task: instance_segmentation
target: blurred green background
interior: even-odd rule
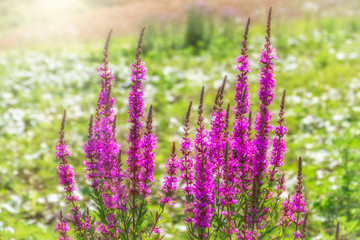
[[[99,91],[97,69],[101,62],[103,46],[108,31],[114,27],[114,35],[110,44],[110,62],[116,77],[114,92],[118,115],[117,137],[125,148],[127,136],[127,96],[130,86],[128,79],[131,62],[135,52],[139,30],[146,25],[143,60],[149,70],[145,86],[146,109],[153,103],[156,134],[159,138],[156,177],[158,186],[170,149],[170,142],[180,140],[184,115],[190,98],[197,103],[201,85],[206,87],[206,111],[210,113],[216,90],[225,74],[229,76],[225,101],[232,103],[235,80],[235,59],[240,53],[240,45],[247,16],[252,18],[249,36],[249,55],[253,65],[250,78],[252,109],[257,112],[258,60],[264,41],[266,19],[268,8],[273,6],[272,41],[280,61],[276,61],[276,99],[272,107],[276,121],[281,91],[287,90],[286,120],[290,131],[286,137],[288,149],[284,169],[287,181],[287,188],[292,194],[296,180],[296,158],[303,155],[305,192],[309,210],[309,239],[333,239],[336,222],[340,220],[342,239],[360,239],[360,67],[360,4],[358,0],[268,1],[263,0],[249,1],[239,0],[207,1],[175,0],[171,1],[77,0],[31,0],[0,0],[0,235],[0,239],[56,239],[54,228],[59,209],[65,209],[64,195],[58,180],[54,150],[62,112],[65,107],[68,113],[66,137],[73,152],[72,164],[77,170],[76,178],[80,194],[86,200],[88,191],[83,171],[83,145],[86,140],[88,119],[94,113],[97,95]],[[177,239],[185,229],[181,219],[172,217],[164,227],[168,239]],[[180,202],[168,211],[168,217],[182,211]],[[196,125],[193,119],[192,131]]]

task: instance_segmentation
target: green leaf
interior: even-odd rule
[[[259,239],[259,240],[264,239],[264,237],[271,233],[272,231],[278,227],[280,226],[273,226],[275,227],[270,227],[262,233]]]

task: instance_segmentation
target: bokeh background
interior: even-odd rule
[[[82,147],[86,140],[88,119],[94,113],[98,89],[97,69],[101,62],[104,42],[108,31],[113,28],[113,37],[110,44],[110,62],[116,77],[114,92],[119,117],[117,131],[121,143],[126,147],[127,131],[127,96],[130,86],[128,78],[140,28],[146,26],[143,58],[148,69],[148,76],[145,85],[146,109],[153,103],[156,135],[160,138],[157,152],[156,187],[158,187],[171,146],[169,142],[180,140],[185,112],[190,98],[196,102],[202,85],[206,87],[206,111],[210,113],[216,90],[226,73],[229,80],[226,91],[226,102],[232,102],[235,79],[235,59],[240,53],[240,45],[247,17],[251,17],[249,48],[252,70],[250,77],[252,109],[256,111],[259,66],[258,59],[264,40],[267,10],[273,6],[272,41],[279,58],[276,64],[276,100],[272,107],[276,114],[279,108],[281,91],[287,90],[286,118],[289,130],[286,138],[288,146],[284,170],[289,192],[293,191],[296,180],[296,158],[303,155],[305,191],[309,210],[309,239],[333,239],[336,222],[341,221],[342,239],[360,239],[360,30],[360,2],[356,0],[314,0],[310,1],[260,0],[216,0],[202,1],[180,0],[61,0],[0,0],[0,239],[56,239],[54,228],[59,209],[65,209],[64,195],[58,181],[54,148],[64,107],[68,112],[66,137],[73,152],[71,163],[76,168],[79,193],[86,203],[88,190],[84,176]],[[181,201],[166,213],[170,218],[164,228],[169,239],[183,239],[185,229],[181,219],[174,217],[176,212],[181,212]]]

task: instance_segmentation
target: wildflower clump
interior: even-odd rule
[[[277,124],[273,124],[273,114],[269,109],[275,97],[275,85],[274,62],[277,58],[271,43],[271,8],[268,18],[264,47],[259,60],[260,68],[258,99],[259,105],[252,124],[248,75],[251,71],[247,45],[250,22],[250,18],[246,26],[242,43],[241,54],[236,60],[236,76],[234,105],[226,104],[224,97],[229,80],[225,76],[215,98],[210,124],[210,129],[206,129],[205,118],[205,87],[201,90],[197,113],[196,127],[192,130],[190,118],[193,102],[190,101],[183,128],[184,132],[177,154],[175,141],[166,164],[166,172],[160,189],[153,189],[157,140],[153,126],[154,111],[151,105],[145,121],[144,85],[147,70],[141,57],[144,28],[141,32],[134,60],[131,65],[129,102],[128,109],[129,134],[127,139],[128,147],[125,152],[116,137],[116,128],[115,99],[112,92],[114,76],[107,62],[110,34],[105,45],[103,63],[99,69],[100,89],[95,115],[90,117],[88,140],[84,145],[85,159],[85,171],[91,190],[90,196],[95,206],[95,210],[81,209],[76,191],[73,168],[69,165],[70,149],[65,143],[65,112],[61,126],[60,135],[56,148],[56,157],[59,161],[58,171],[61,185],[65,188],[67,202],[70,206],[74,231],[78,239],[163,239],[166,235],[161,225],[166,206],[172,206],[175,198],[183,207],[182,218],[187,227],[187,239],[241,239],[245,240],[266,239],[279,239],[285,235],[295,239],[304,239],[306,235],[307,209],[303,192],[302,159],[299,158],[296,192],[285,199],[285,177],[280,168],[284,165],[286,146],[285,138],[287,131],[285,119],[285,90],[282,95]],[[61,213],[56,229],[60,235],[58,239],[68,239],[69,224]],[[149,210],[149,204],[157,204],[157,211],[153,212]],[[125,166],[122,161],[123,151],[127,154]],[[155,198],[157,191],[161,195]]]

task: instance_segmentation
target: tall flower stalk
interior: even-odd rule
[[[235,116],[234,126],[234,130],[232,134],[232,156],[236,170],[238,173],[237,180],[237,191],[240,193],[245,192],[249,189],[251,173],[251,154],[249,146],[250,144],[249,133],[250,131],[249,126],[251,122],[248,118],[250,100],[249,99],[249,91],[248,74],[250,71],[250,61],[248,57],[247,51],[248,31],[249,33],[250,18],[249,18],[246,25],[242,42],[241,55],[236,60],[237,63],[236,70],[240,72],[237,76],[237,82],[235,88],[235,95],[233,111]]]
[[[146,123],[146,131],[142,139],[141,146],[143,157],[141,164],[141,172],[140,174],[141,184],[140,186],[142,195],[146,198],[151,191],[150,187],[150,183],[154,182],[154,178],[155,162],[154,164],[155,156],[154,149],[156,149],[157,139],[153,131],[152,123],[153,121],[153,108],[151,104],[147,118]]]
[[[135,59],[131,65],[131,71],[130,80],[132,83],[131,89],[129,95],[129,116],[128,120],[131,124],[129,133],[128,142],[130,146],[127,152],[128,156],[127,162],[128,166],[127,172],[131,183],[130,196],[131,194],[133,203],[133,207],[135,207],[135,197],[140,194],[140,185],[141,179],[140,175],[141,165],[141,133],[143,126],[142,121],[144,109],[144,105],[143,92],[144,86],[142,81],[145,80],[146,72],[147,71],[142,60],[140,56],[142,51],[142,44],[145,27],[141,32],[138,44],[137,51],[135,55]]]
[[[267,25],[267,34],[265,38],[266,42],[259,61],[262,66],[260,72],[260,86],[259,91],[260,109],[255,118],[255,124],[254,128],[256,131],[252,144],[253,157],[252,162],[253,167],[252,172],[253,177],[252,186],[252,206],[250,211],[251,217],[252,231],[256,234],[257,229],[260,225],[261,221],[267,217],[267,208],[263,209],[259,208],[260,204],[259,202],[262,189],[264,175],[265,171],[269,164],[268,159],[267,152],[269,148],[269,134],[271,130],[270,122],[273,115],[268,111],[268,107],[272,102],[274,98],[274,88],[275,84],[274,73],[274,65],[272,60],[277,58],[271,44],[271,8],[270,8]]]
[[[66,199],[67,203],[71,206],[72,217],[74,225],[75,231],[78,235],[82,237],[84,236],[83,221],[80,211],[80,205],[77,203],[79,199],[75,192],[76,188],[75,189],[74,170],[67,161],[67,157],[72,155],[70,150],[64,139],[65,135],[66,110],[65,109],[63,116],[61,124],[61,128],[59,134],[59,139],[56,146],[56,159],[60,161],[58,166],[58,170],[60,183],[63,186],[66,193]],[[59,239],[64,235],[64,231],[60,231],[60,235]],[[60,223],[63,223],[62,218],[61,216]]]
[[[68,238],[67,233],[69,230],[69,224],[63,216],[62,211],[60,211],[60,214],[59,221],[56,226],[56,231],[59,232],[59,240],[71,240],[71,237],[69,237]]]
[[[205,126],[203,122],[204,118],[202,115],[203,113],[204,87],[202,87],[198,109],[198,118],[197,123],[198,127],[196,131],[195,146],[195,179],[194,210],[193,209],[194,216],[194,225],[197,230],[199,239],[206,239],[208,236],[207,231],[211,226],[211,220],[213,212],[214,197],[213,188],[214,190],[213,169],[213,165],[210,160],[208,153],[209,146],[208,139],[207,140],[208,135],[205,129]]]

